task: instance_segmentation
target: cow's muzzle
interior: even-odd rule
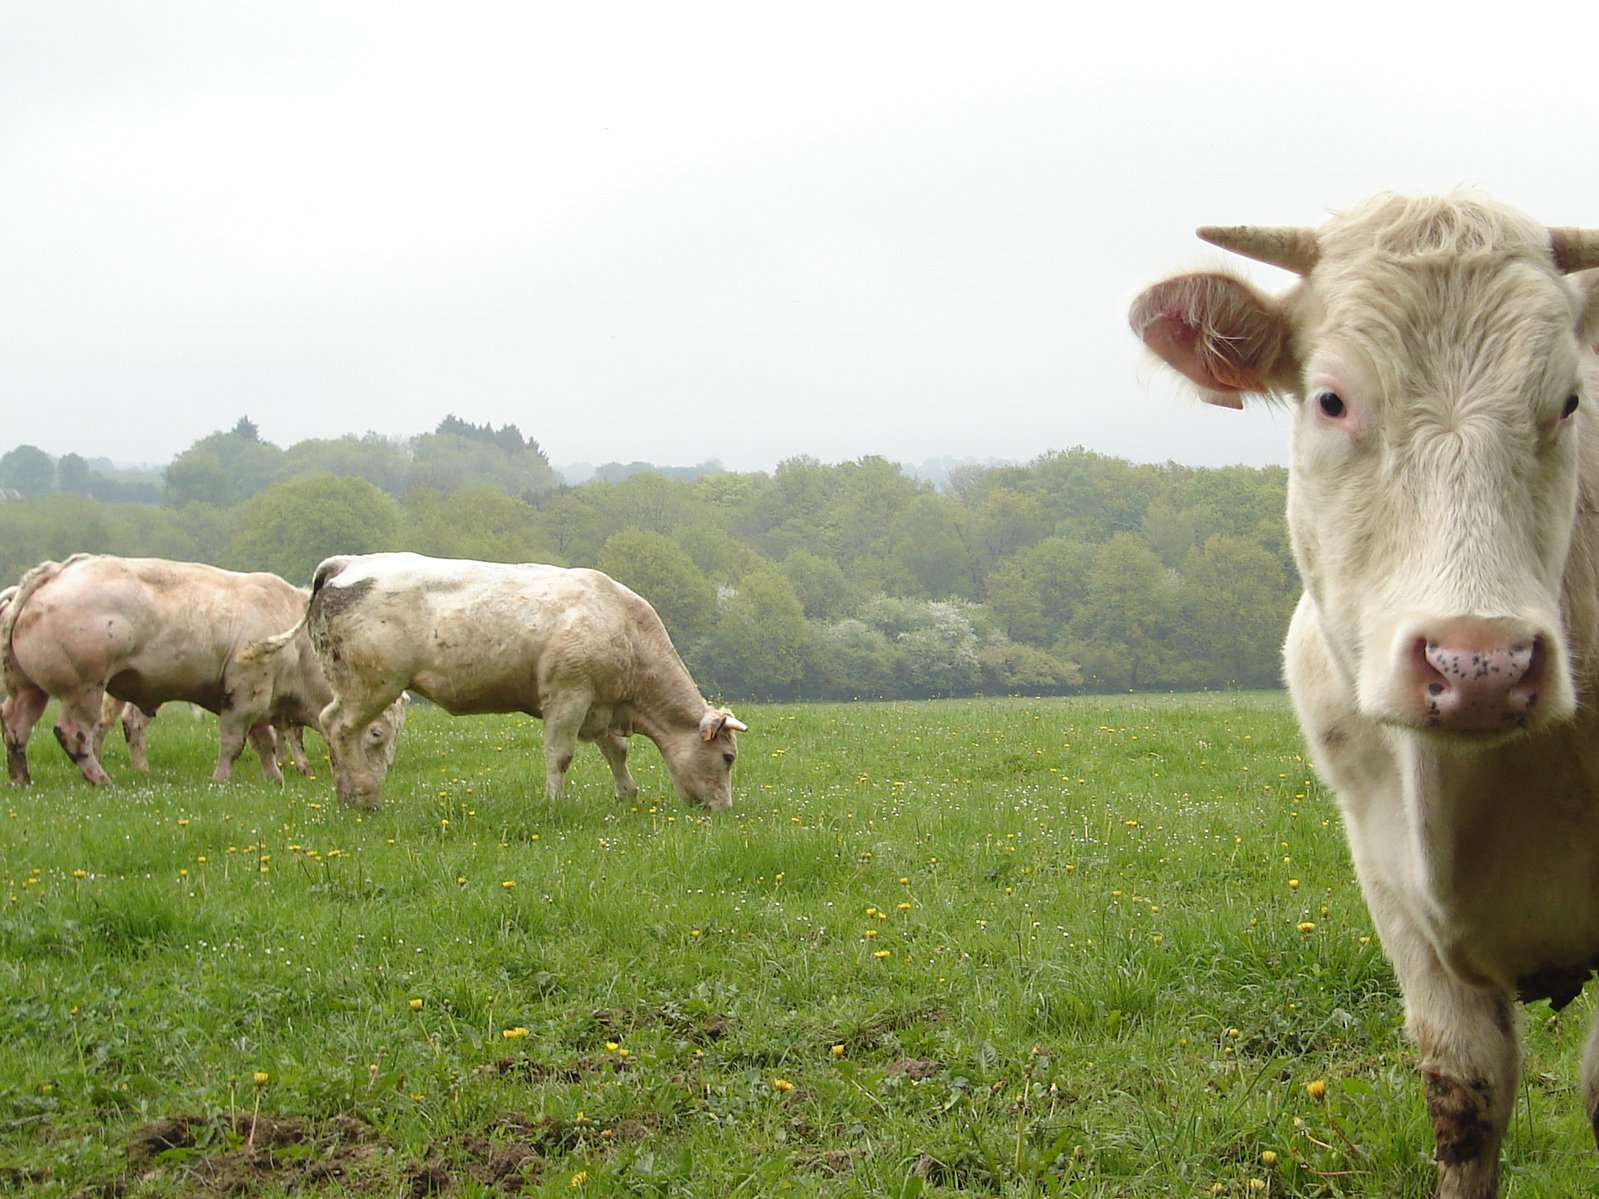
[[[1529,725],[1549,684],[1550,640],[1523,621],[1472,616],[1418,622],[1406,630],[1401,642],[1403,684],[1418,726],[1459,733],[1488,734],[1516,731]]]

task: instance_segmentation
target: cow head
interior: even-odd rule
[[[1592,285],[1567,273],[1599,265],[1599,233],[1546,229],[1509,209],[1468,197],[1409,199],[1385,195],[1316,229],[1202,229],[1205,239],[1301,276],[1283,295],[1269,296],[1226,272],[1177,276],[1148,289],[1134,304],[1129,319],[1147,346],[1195,384],[1206,401],[1237,408],[1249,394],[1293,404],[1288,516],[1296,560],[1330,649],[1365,714],[1391,724],[1483,737],[1533,727],[1571,715],[1575,704],[1562,589],[1577,508],[1579,427],[1595,419],[1591,350],[1599,315]]]
[[[683,801],[714,811],[728,810],[732,804],[731,774],[737,755],[736,731],[747,731],[747,727],[727,710],[707,706],[695,729],[682,729],[680,734],[658,740],[674,786]]]

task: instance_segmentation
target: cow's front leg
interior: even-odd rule
[[[85,779],[98,786],[108,784],[110,780],[94,753],[94,733],[99,720],[103,693],[97,689],[92,692],[62,697],[57,721],[54,729],[57,740],[68,757],[79,769]]]
[[[558,800],[563,793],[565,776],[575,754],[580,732],[587,715],[589,704],[588,696],[568,694],[545,704],[543,719],[543,734],[546,775],[546,799]]]
[[[618,799],[627,800],[637,795],[639,787],[627,767],[627,738],[622,734],[608,727],[596,739],[596,743],[612,772]]]
[[[1520,1061],[1512,996],[1500,989],[1467,987],[1435,968],[1437,973],[1420,986],[1402,982],[1406,995],[1409,1028],[1418,1045],[1427,1107],[1433,1124],[1438,1177],[1437,1199],[1494,1199],[1498,1194],[1498,1167],[1501,1142],[1510,1119]]]

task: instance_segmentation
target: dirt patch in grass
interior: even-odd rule
[[[914,1082],[932,1076],[939,1068],[938,1063],[926,1058],[903,1058],[890,1063],[885,1068],[885,1076],[903,1076]]]
[[[321,1122],[259,1114],[237,1113],[218,1117],[170,1116],[142,1125],[131,1134],[126,1152],[130,1173],[141,1182],[155,1182],[165,1178],[182,1181],[185,1192],[200,1196],[251,1194],[267,1181],[287,1189],[358,1180],[363,1168],[382,1147],[381,1139],[362,1121],[345,1115]]]
[[[99,1190],[116,1195],[136,1186],[164,1187],[203,1199],[252,1194],[268,1187],[314,1194],[327,1187],[343,1194],[393,1194],[397,1176],[401,1199],[456,1196],[470,1182],[512,1196],[540,1183],[548,1159],[579,1150],[602,1153],[609,1147],[639,1142],[651,1135],[650,1124],[634,1116],[611,1121],[504,1114],[479,1130],[443,1136],[429,1145],[420,1160],[405,1162],[388,1142],[358,1118],[343,1116],[324,1121],[242,1113],[215,1117],[184,1115],[164,1117],[134,1129],[127,1143],[128,1175],[105,1183]]]

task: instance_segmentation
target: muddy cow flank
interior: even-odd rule
[[[1518,1086],[1519,1054],[1513,1000],[1548,997],[1557,1007],[1573,997],[1599,958],[1599,439],[1594,344],[1599,338],[1599,291],[1587,269],[1599,265],[1599,233],[1547,228],[1508,208],[1474,197],[1382,197],[1314,229],[1243,227],[1202,229],[1207,240],[1298,274],[1284,295],[1267,295],[1227,271],[1184,274],[1154,285],[1134,303],[1130,321],[1145,343],[1215,404],[1238,408],[1247,397],[1277,396],[1292,403],[1288,524],[1305,591],[1287,634],[1285,675],[1317,769],[1336,791],[1362,891],[1403,990],[1435,1132],[1439,1197],[1488,1199],[1498,1193],[1498,1155]],[[1599,1137],[1599,1033],[1590,1033],[1583,1069],[1588,1117]]]
[[[655,611],[644,599],[598,571],[430,558],[405,552],[329,558],[315,572],[306,623],[334,698],[321,717],[333,756],[338,795],[345,802],[376,805],[386,767],[360,745],[359,731],[407,688],[454,714],[524,712],[544,720],[545,794],[557,798],[579,739],[596,743],[611,769],[619,797],[638,790],[626,763],[628,735],[639,732],[657,744],[676,790],[687,801],[714,810],[729,808],[737,732],[746,729],[730,712],[710,706],[695,685]]]

